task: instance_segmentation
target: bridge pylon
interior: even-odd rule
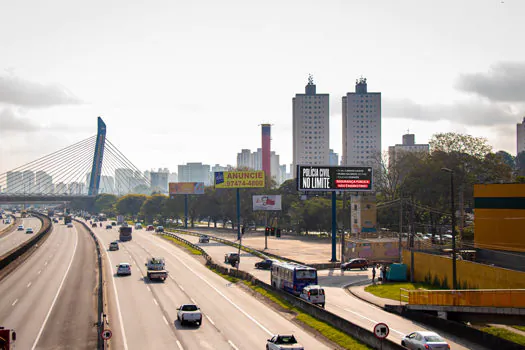
[[[98,125],[96,143],[92,166],[90,181],[88,192],[88,196],[98,195],[99,188],[102,171],[102,167],[104,151],[105,144],[106,138],[106,125],[103,121],[101,117],[98,117]]]

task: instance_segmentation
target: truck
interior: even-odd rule
[[[124,221],[124,216],[120,215],[118,215],[117,218],[117,225],[122,225],[122,224]]]
[[[67,224],[72,222],[72,220],[71,215],[65,215],[64,218],[64,224],[68,225]]]
[[[131,227],[127,227],[121,226],[119,229],[119,237],[120,241],[128,241],[132,240],[132,229]]]
[[[155,279],[165,281],[168,276],[168,271],[165,270],[165,262],[164,258],[160,257],[151,257],[153,258],[149,258],[145,264],[147,268],[147,276],[149,280],[153,280]]]
[[[6,328],[0,326],[0,349],[4,350],[8,350],[16,348],[15,347],[16,337],[16,333],[14,330],[10,329],[4,329]]]
[[[177,319],[181,325],[188,323],[192,323],[196,324],[200,326],[202,323],[202,314],[199,307],[193,304],[182,304],[177,310]]]

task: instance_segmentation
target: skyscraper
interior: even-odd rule
[[[525,151],[525,118],[524,116],[522,124],[517,123],[517,155],[521,152]]]
[[[205,187],[211,185],[211,180],[210,165],[199,163],[188,163],[185,165],[178,165],[178,178],[179,182],[204,182]]]
[[[124,168],[116,168],[115,171],[115,190],[118,195],[124,195],[130,193],[135,186],[134,176],[134,172],[132,169]]]
[[[418,155],[424,155],[429,153],[429,144],[415,144],[415,134],[406,134],[402,136],[402,144],[397,144],[394,146],[389,146],[389,167],[393,166],[398,160],[408,153],[412,153]]]
[[[329,151],[329,165],[332,166],[338,166],[339,164],[339,154],[334,152],[331,148]]]
[[[242,149],[240,153],[237,154],[237,168],[248,168],[253,169],[252,158],[252,153],[250,149]]]
[[[37,193],[48,194],[53,193],[54,188],[53,185],[52,180],[52,176],[48,174],[44,171],[37,171],[36,174],[36,181],[35,192]]]
[[[292,101],[293,107],[293,168],[292,170],[295,177],[297,165],[325,165],[329,164],[329,94],[317,94],[315,85],[311,74],[306,85],[304,94],[296,94]]]
[[[381,152],[381,92],[368,93],[367,88],[367,82],[366,78],[361,78],[356,81],[355,93],[348,93],[342,100],[342,138],[343,144],[342,165],[354,165],[369,166],[376,165],[376,160]]]

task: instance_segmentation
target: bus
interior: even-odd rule
[[[272,265],[271,270],[271,285],[275,288],[281,289],[298,296],[301,293],[302,289],[308,285],[314,285],[318,284],[317,272],[315,268],[302,265],[296,263],[280,262],[275,261]]]
[[[127,227],[121,226],[119,230],[119,237],[120,241],[128,241],[132,240],[132,229],[131,227]]]

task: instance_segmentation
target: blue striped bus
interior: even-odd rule
[[[294,263],[282,262],[277,262],[277,261],[272,264],[271,271],[271,285],[275,288],[284,290],[295,295],[299,295],[304,287],[308,285],[314,285],[318,284],[317,272],[315,268],[310,267]]]

